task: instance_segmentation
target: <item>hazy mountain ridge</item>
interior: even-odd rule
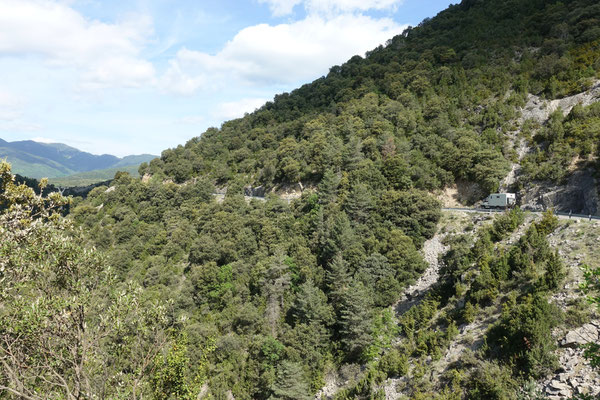
[[[60,187],[85,187],[90,185],[94,185],[98,183],[112,180],[117,172],[126,172],[133,177],[139,177],[138,169],[139,167],[139,163],[134,163],[136,164],[115,167],[106,169],[96,170],[78,173],[70,175],[64,177],[50,178],[48,182]]]
[[[13,172],[29,177],[38,179],[44,177],[54,178],[67,176],[78,173],[111,168],[135,165],[152,160],[155,156],[147,154],[126,156],[122,158],[107,154],[97,155],[81,151],[68,145],[57,143],[42,143],[29,140],[9,142],[0,139],[0,158],[6,158],[13,166]]]

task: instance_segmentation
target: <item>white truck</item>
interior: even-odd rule
[[[487,209],[494,208],[499,208],[504,209],[513,207],[516,203],[516,195],[513,193],[492,193],[483,201],[482,206]]]

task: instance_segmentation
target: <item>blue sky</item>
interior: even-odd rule
[[[118,155],[146,153],[159,154],[163,150],[183,143],[210,127],[252,111],[278,93],[290,91],[327,73],[330,67],[382,44],[409,25],[417,25],[423,18],[433,16],[451,4],[449,0],[69,0],[0,0],[0,120],[0,138],[11,141],[30,139],[49,142],[61,142],[97,154],[108,153]]]

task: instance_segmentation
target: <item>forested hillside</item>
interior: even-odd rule
[[[462,179],[479,183],[486,192],[493,191],[508,171],[508,160],[515,157],[508,134],[516,130],[517,109],[525,105],[528,92],[550,99],[584,91],[595,83],[600,65],[599,5],[593,1],[535,1],[464,1],[392,39],[386,45],[370,52],[366,58],[355,56],[344,65],[332,67],[328,75],[289,94],[281,94],[257,112],[214,129],[178,148],[167,151],[142,171],[183,182],[195,176],[210,176],[219,186],[234,183],[272,186],[283,183],[318,182],[328,169],[342,173],[343,183],[366,182],[376,189],[384,188],[433,190]],[[575,110],[567,130],[550,127],[554,133],[523,131],[540,145],[537,157],[540,170],[528,170],[531,177],[558,179],[542,161],[558,157],[561,163],[570,156],[595,154],[598,130],[594,128],[598,114],[592,110]]]
[[[69,273],[53,276],[35,285],[15,271],[23,286],[10,286],[16,300],[0,311],[12,317],[0,327],[6,346],[0,345],[3,357],[16,347],[21,353],[2,370],[0,399],[24,392],[29,398],[62,397],[75,385],[84,398],[237,399],[310,399],[327,384],[330,374],[345,377],[331,396],[340,399],[386,398],[388,378],[401,383],[398,390],[413,399],[501,399],[536,398],[519,388],[550,377],[560,368],[552,332],[567,323],[552,301],[568,274],[564,261],[548,242],[558,223],[551,214],[527,223],[519,209],[480,226],[466,225],[449,237],[438,284],[415,306],[400,313],[397,306],[404,290],[429,267],[420,250],[437,233],[442,212],[432,192],[462,181],[475,187],[472,202],[497,189],[517,158],[517,141],[523,139],[531,149],[523,166],[526,180],[560,181],[567,172],[563,167],[577,156],[595,163],[598,155],[598,104],[574,108],[567,116],[557,113],[547,125],[519,120],[529,94],[550,100],[588,90],[600,79],[600,5],[591,0],[465,0],[367,54],[332,68],[327,76],[287,94],[282,94],[254,113],[212,129],[140,167],[140,179],[118,172],[112,184],[91,190],[86,200],[73,199],[66,229],[61,218],[42,215],[59,226],[30,237],[26,227],[36,214],[18,218],[19,191],[12,185],[3,222],[21,225],[25,241],[13,237],[0,247],[0,267],[24,259],[38,264],[41,255],[13,249],[78,239],[86,245],[59,251],[56,264]],[[86,374],[59,363],[54,377],[44,376],[43,363],[56,342],[29,356],[26,343],[77,328],[97,330],[100,340],[84,339],[79,349],[60,342],[61,363],[71,362],[69,354],[84,354],[74,361]],[[458,327],[476,323],[486,335],[474,352],[441,373],[433,368],[459,334]],[[81,325],[59,325],[53,312],[70,321],[69,296],[77,300],[87,292],[73,282],[94,290],[77,303]],[[40,299],[45,291],[59,291],[56,303],[20,310],[18,299]],[[244,188],[263,186],[265,201],[244,199]],[[567,327],[580,326],[592,311],[579,303],[579,312]],[[277,194],[294,189],[299,198],[289,203]],[[226,189],[224,201],[216,201],[214,193]]]

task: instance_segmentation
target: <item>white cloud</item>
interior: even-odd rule
[[[30,140],[32,140],[39,143],[44,143],[48,144],[57,143],[57,141],[53,139],[44,137],[35,137]]]
[[[22,113],[22,108],[24,104],[24,100],[20,97],[10,92],[0,89],[0,121],[14,121],[21,117]]]
[[[261,98],[246,98],[238,101],[228,102],[223,103],[219,105],[213,115],[216,119],[223,120],[228,120],[243,117],[245,113],[249,113],[254,111],[264,105],[268,100]]]
[[[262,24],[242,29],[216,56],[184,48],[178,52],[176,58],[170,61],[170,65],[161,82],[162,88],[168,91],[183,94],[192,94],[199,90],[213,90],[239,82],[243,84],[290,84],[314,79],[326,73],[331,66],[342,63],[354,55],[363,54],[397,34],[401,33],[404,27],[387,18],[377,19],[362,15],[345,14],[330,18],[326,18],[316,15],[311,15],[301,21],[273,26]]]
[[[339,13],[346,13],[359,11],[376,10],[388,10],[396,8],[404,0],[258,0],[259,2],[268,4],[270,9],[274,16],[282,16],[291,14],[295,6],[302,4],[309,14],[320,14],[329,15]]]
[[[35,131],[41,129],[41,125],[34,123],[23,121],[24,110],[26,105],[26,101],[23,97],[0,88],[0,131],[16,132]]]
[[[152,22],[150,18],[143,16],[112,24],[87,19],[64,3],[59,3],[48,0],[0,0],[0,56],[41,56],[49,65],[63,67],[73,67],[80,71],[82,88],[114,87],[138,87],[152,80],[155,72],[152,64],[140,57],[140,53],[148,38],[152,33]]]
[[[302,2],[302,0],[257,0],[262,4],[268,4],[271,11],[274,16],[282,16],[287,15],[292,13],[294,7]]]
[[[0,120],[0,131],[8,132],[12,133],[17,132],[24,132],[39,131],[43,128],[40,124],[25,122],[16,118],[15,120]]]

